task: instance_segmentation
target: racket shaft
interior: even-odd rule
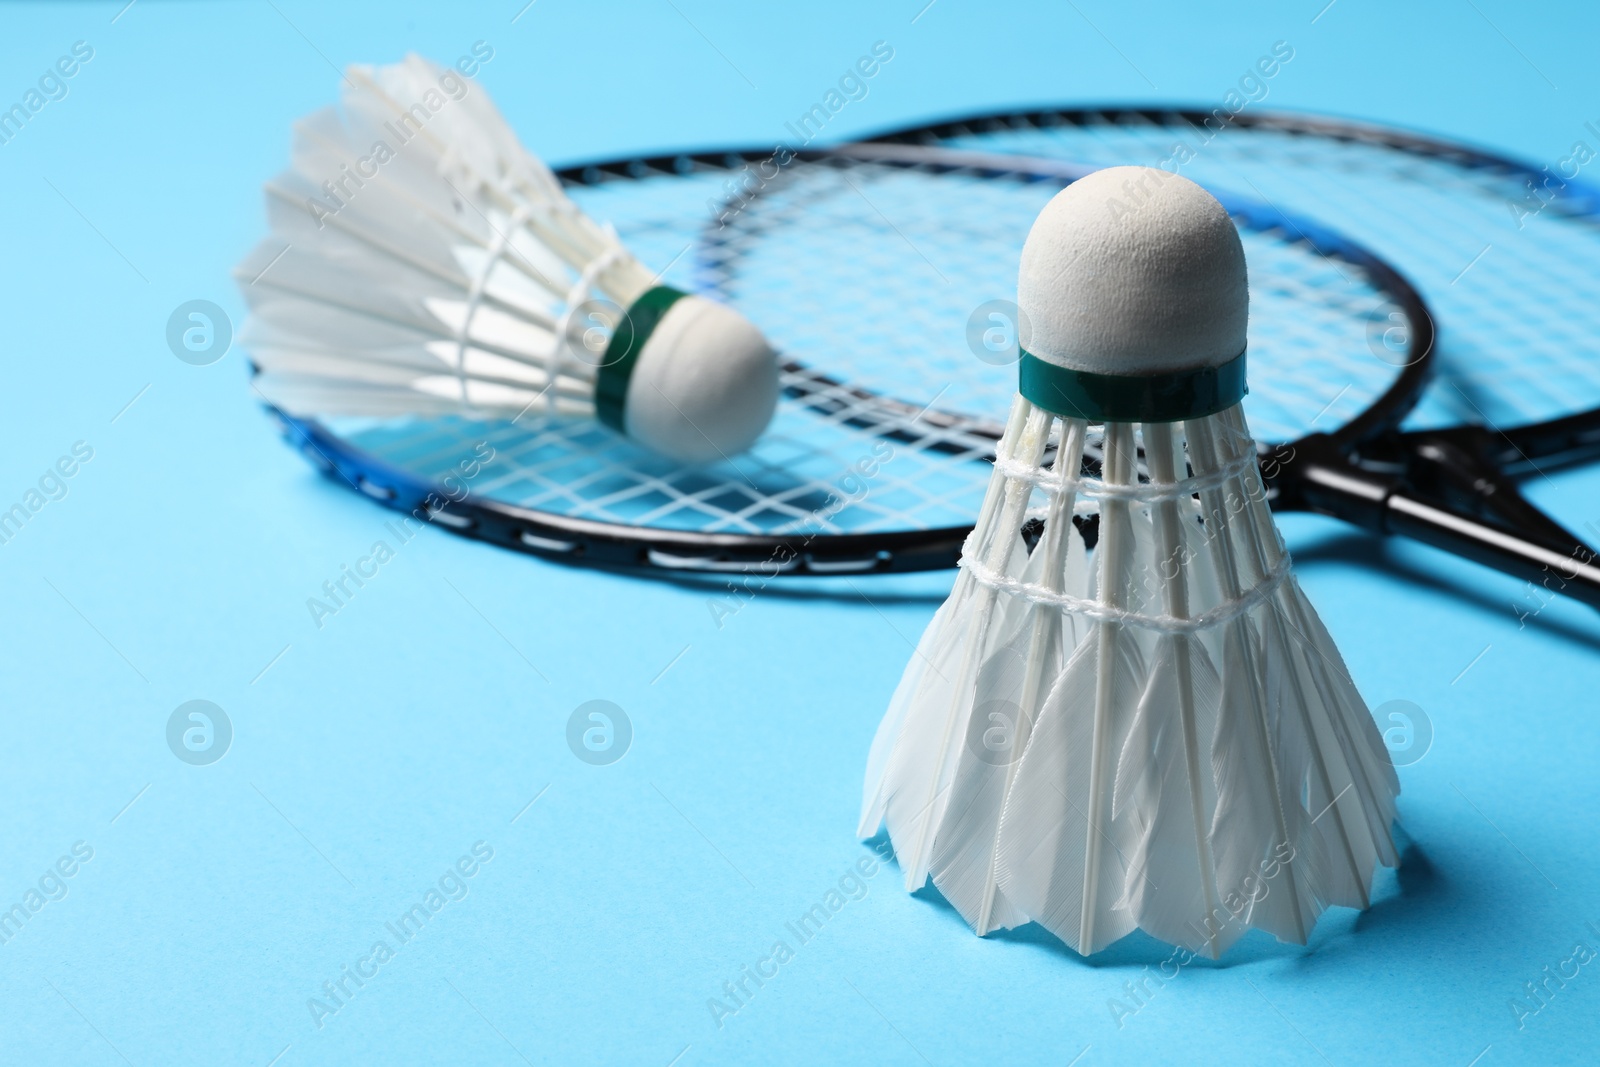
[[[1472,436],[1460,430],[1404,435],[1396,452],[1369,443],[1366,447],[1375,459],[1387,459],[1389,469],[1372,469],[1353,463],[1336,437],[1315,434],[1263,456],[1263,473],[1276,488],[1275,510],[1306,510],[1335,517],[1376,533],[1402,535],[1477,562],[1552,592],[1560,592],[1600,610],[1600,555],[1523,498],[1480,446],[1497,435]]]
[[[1390,495],[1385,504],[1385,529],[1440,548],[1491,567],[1545,589],[1565,594],[1600,610],[1600,567],[1595,566],[1595,555],[1579,543],[1566,552],[1486,524],[1480,520],[1398,493]]]
[[[1330,515],[1382,534],[1399,534],[1461,556],[1543,588],[1563,593],[1600,610],[1600,570],[1595,553],[1575,538],[1557,540],[1538,530],[1515,533],[1465,512],[1413,496],[1389,480],[1336,461],[1303,463],[1282,484],[1284,505]]]

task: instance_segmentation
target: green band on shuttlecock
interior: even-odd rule
[[[599,421],[619,432],[625,433],[625,409],[630,380],[640,354],[662,319],[673,304],[686,295],[683,291],[667,286],[656,286],[646,291],[626,310],[607,347],[602,364],[598,369],[594,402]]]
[[[1121,376],[1098,374],[1059,367],[1022,350],[1019,367],[1019,392],[1032,403],[1059,416],[1084,419],[1091,423],[1119,422],[1162,423],[1194,419],[1217,413],[1237,404],[1247,393],[1245,352],[1221,365],[1149,376]]]

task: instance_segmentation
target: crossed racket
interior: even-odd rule
[[[1015,387],[1014,349],[1025,324],[1007,302],[1027,227],[1056,190],[1102,164],[1168,162],[1178,142],[1192,150],[1181,172],[1207,186],[1228,208],[1245,242],[1252,282],[1250,423],[1265,444],[1261,463],[1275,508],[1330,514],[1378,534],[1403,534],[1600,608],[1600,568],[1589,545],[1524,498],[1518,483],[1600,456],[1600,194],[1571,183],[1526,202],[1535,167],[1443,141],[1347,122],[1244,111],[1223,127],[1209,113],[1148,107],[999,114],[905,130],[865,143],[798,152],[778,166],[770,149],[623,159],[559,172],[585,211],[611,221],[645,262],[670,263],[665,279],[718,296],[745,311],[785,353],[784,400],[769,432],[752,452],[703,467],[678,467],[593,424],[537,417],[500,422],[432,418],[304,420],[277,413],[290,439],[340,484],[465,536],[576,564],[666,571],[828,575],[915,571],[953,566],[988,481],[993,446]],[[1337,231],[1312,220],[1309,203],[1342,220]]]

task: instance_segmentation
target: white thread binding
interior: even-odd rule
[[[1230,480],[1245,474],[1258,463],[1257,457],[1251,452],[1237,457],[1212,471],[1164,485],[1149,482],[1132,485],[1110,486],[1097,479],[1077,475],[1064,479],[1057,478],[1053,469],[1046,470],[1009,457],[997,457],[994,463],[995,470],[1008,478],[1042,490],[1047,494],[1056,495],[1070,489],[1086,500],[1120,499],[1144,503],[1190,498],[1203,491],[1221,488]]]
[[[569,360],[569,347],[565,342],[571,333],[572,317],[587,300],[596,285],[599,275],[621,260],[627,253],[619,247],[611,247],[585,265],[578,279],[568,291],[566,305],[556,325],[557,335],[562,340],[558,343],[555,359],[551,369],[552,381]],[[596,366],[579,360],[580,364],[594,371]],[[623,314],[627,313],[628,308],[622,308]]]
[[[1249,591],[1238,599],[1190,618],[1182,618],[1166,615],[1147,615],[1134,611],[1112,608],[1099,602],[1056,592],[1036,583],[1029,583],[1010,578],[981,562],[964,556],[958,565],[983,586],[1035,604],[1055,607],[1071,614],[1102,622],[1112,622],[1163,633],[1186,634],[1216,627],[1255,607],[1276,591],[1290,571],[1290,559],[1286,553],[1280,559],[1276,567]]]
[[[528,205],[520,203],[510,216],[504,229],[495,228],[495,237],[488,247],[485,261],[473,281],[469,291],[465,313],[456,332],[456,376],[462,404],[469,406],[465,368],[465,354],[471,323],[482,300],[489,276],[511,243],[509,235],[521,227],[530,213]]]

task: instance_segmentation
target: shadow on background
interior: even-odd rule
[[[1293,553],[1296,569],[1303,569],[1306,564],[1333,563],[1368,569],[1378,568],[1419,588],[1446,594],[1458,603],[1477,610],[1487,616],[1515,619],[1517,602],[1512,598],[1447,580],[1432,570],[1409,559],[1410,554],[1396,549],[1390,539],[1353,531],[1327,538]],[[1585,626],[1561,617],[1562,613],[1543,610],[1529,615],[1525,622],[1528,628],[1593,651],[1600,651],[1600,624]],[[1522,608],[1531,611],[1536,605],[1535,601],[1523,601]]]

